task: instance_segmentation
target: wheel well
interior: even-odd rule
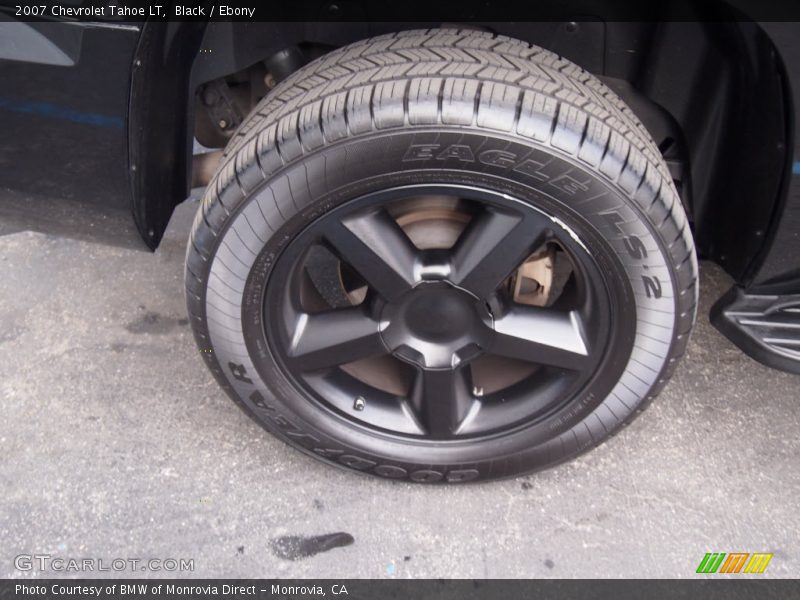
[[[789,129],[785,86],[779,57],[770,40],[755,23],[715,20],[707,22],[651,22],[645,23],[575,22],[451,24],[433,23],[251,23],[217,22],[207,25],[192,65],[187,110],[187,163],[193,147],[192,137],[207,149],[222,148],[243,117],[275,84],[311,60],[335,48],[364,38],[408,29],[443,26],[486,29],[550,49],[597,75],[628,103],[653,136],[665,156],[692,224],[699,256],[719,262],[739,283],[747,283],[771,234],[778,215],[780,189],[784,177]],[[187,165],[183,188],[187,192],[192,176]],[[187,194],[169,199],[169,210]],[[195,164],[208,172],[209,162]]]

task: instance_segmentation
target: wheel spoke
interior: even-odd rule
[[[458,369],[447,369],[439,370],[419,369],[413,385],[410,401],[413,409],[422,425],[430,435],[437,437],[451,437],[457,432],[475,400],[472,394],[471,378],[469,369],[465,367]]]
[[[552,309],[528,306],[516,306],[505,315],[494,321],[495,336],[490,351],[495,354],[519,359],[543,365],[552,366],[575,371],[585,370],[589,362],[589,351],[583,336],[581,320],[577,311],[563,312]]]
[[[323,236],[339,256],[359,273],[370,286],[386,299],[393,299],[410,289],[415,281],[414,269],[416,260],[417,250],[397,222],[384,210],[339,221],[335,220],[323,231]]]
[[[461,236],[454,249],[451,280],[457,285],[468,290],[480,298],[486,298],[520,265],[531,252],[543,242],[546,229],[546,221],[536,214],[520,215],[492,210],[487,210],[475,217]]]
[[[380,339],[379,323],[368,316],[361,306],[315,314],[300,313],[297,318],[288,353],[290,357],[301,371],[313,371],[341,365],[361,359],[385,354],[386,350]]]
[[[301,231],[275,260],[262,303],[263,330],[255,341],[261,349],[267,344],[287,379],[301,396],[374,436],[405,436],[411,444],[443,446],[545,422],[552,414],[591,393],[601,396],[628,359],[610,360],[633,341],[633,333],[611,302],[616,289],[613,274],[600,270],[609,261],[593,256],[569,224],[503,192],[455,185],[418,183],[365,194],[325,212]],[[599,368],[607,369],[608,377],[595,377]]]

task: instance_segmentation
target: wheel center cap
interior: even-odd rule
[[[398,301],[386,305],[382,313],[382,321],[389,324],[382,331],[383,340],[388,349],[401,359],[428,368],[452,368],[480,352],[485,345],[492,325],[492,318],[484,304],[471,294],[446,282],[425,282],[418,285]]]
[[[471,327],[475,314],[470,301],[465,296],[449,286],[444,287],[427,285],[419,291],[414,293],[406,305],[402,307],[401,313],[411,334],[420,339],[433,342],[444,343],[457,339]]]

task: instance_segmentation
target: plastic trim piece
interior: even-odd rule
[[[713,325],[744,352],[756,360],[770,367],[793,373],[800,374],[800,294],[770,295],[749,294],[742,288],[734,286],[714,304],[711,310],[710,318]]]

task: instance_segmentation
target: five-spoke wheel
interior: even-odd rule
[[[298,236],[279,260],[266,294],[265,319],[271,328],[270,337],[288,373],[311,392],[317,401],[361,425],[440,440],[491,432],[517,426],[554,408],[591,375],[605,349],[608,320],[608,299],[593,260],[574,232],[539,210],[501,194],[473,188],[446,186],[410,186],[368,195],[323,215]],[[551,285],[525,277],[524,264],[545,260]],[[524,287],[540,290],[533,302],[519,290]],[[553,276],[559,280],[558,291],[552,285]],[[451,224],[460,223],[454,235]]]

